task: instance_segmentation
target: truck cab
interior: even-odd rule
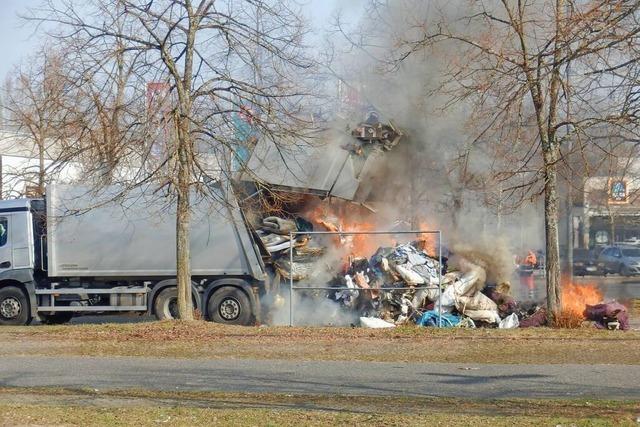
[[[7,324],[28,324],[37,313],[37,305],[35,299],[35,275],[43,260],[39,236],[42,235],[42,228],[35,230],[37,219],[43,212],[43,200],[33,199],[0,200],[0,325]]]

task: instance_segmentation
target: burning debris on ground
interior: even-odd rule
[[[298,216],[290,220],[268,216],[257,233],[271,255],[276,272],[285,282],[280,286],[278,300],[288,297],[288,282],[291,278],[295,285],[297,302],[303,297],[317,307],[321,303],[330,308],[321,313],[315,312],[313,324],[343,324],[346,318],[350,324],[373,328],[384,328],[407,324],[447,327],[487,327],[504,329],[547,326],[547,313],[542,302],[518,302],[509,293],[509,283],[487,283],[487,271],[483,267],[455,254],[440,260],[431,244],[432,239],[422,238],[427,233],[382,235],[366,234],[349,235],[340,221],[330,215],[324,217],[316,215],[311,221]],[[567,285],[565,289],[566,310],[575,310],[579,319],[595,322],[595,327],[626,330],[629,326],[626,308],[617,302],[603,302],[598,290]],[[384,243],[371,253],[368,239]],[[408,242],[400,242],[397,237],[419,237]],[[327,234],[313,234],[314,230],[331,232]]]

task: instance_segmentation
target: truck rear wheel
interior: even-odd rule
[[[154,311],[155,315],[158,320],[173,320],[179,318],[177,292],[177,288],[174,286],[170,286],[160,291],[155,298],[154,305]],[[192,305],[195,311],[198,306],[195,299],[195,295],[192,295]]]
[[[179,319],[177,297],[177,287],[168,287],[159,292],[159,293],[156,297],[154,303],[154,311],[155,315],[158,320],[172,320]]]
[[[30,323],[32,319],[30,314],[28,301],[26,296],[19,287],[11,286],[0,288],[0,325],[26,325]]]
[[[231,286],[224,286],[215,291],[209,300],[207,307],[208,311],[208,317],[213,321],[218,323],[238,325],[243,325],[247,326],[253,324],[253,318],[250,301],[245,292],[238,288]]]

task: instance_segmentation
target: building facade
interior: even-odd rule
[[[11,199],[23,197],[34,197],[39,195],[40,151],[36,143],[26,135],[0,129],[0,198],[5,199]],[[78,175],[76,166],[69,164],[61,164],[56,161],[51,149],[45,149],[43,164],[45,175],[45,183],[53,179],[64,181],[71,180]]]
[[[584,187],[583,202],[581,207],[574,207],[572,216],[574,231],[574,247],[591,248],[618,243],[640,244],[640,169],[635,161],[630,167],[620,168],[619,175],[590,177],[584,181]]]

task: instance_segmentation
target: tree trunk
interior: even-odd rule
[[[615,223],[615,217],[613,213],[612,214],[611,209],[609,209],[610,213],[610,237],[609,244],[613,246],[616,242],[616,237],[615,232],[616,228]]]
[[[555,161],[558,148],[555,143],[551,143],[545,153],[545,226],[546,248],[546,281],[547,301],[548,319],[552,320],[554,315],[560,311],[561,305],[560,274],[558,219],[559,204],[558,200],[557,183],[557,165]]]
[[[176,250],[178,309],[180,319],[187,320],[193,320],[193,308],[191,286],[190,261],[190,204],[189,197],[190,183],[189,156],[188,152],[189,138],[188,125],[181,120],[179,132],[178,145],[178,186],[177,191],[178,199],[177,204],[176,227],[176,235],[177,241]]]

